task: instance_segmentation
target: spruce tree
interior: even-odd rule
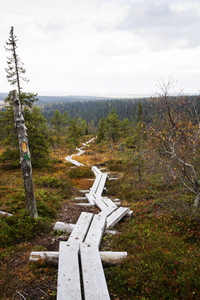
[[[16,49],[18,48],[17,46],[17,42],[18,40],[15,34],[14,33],[14,27],[11,27],[9,38],[7,42],[5,47],[6,51],[10,51],[11,53],[11,57],[7,57],[7,60],[8,68],[5,68],[7,75],[8,82],[12,85],[17,85],[19,96],[21,93],[21,80],[28,82],[29,80],[23,76],[26,72],[25,68],[22,66],[24,65],[21,61],[20,57],[17,54]]]
[[[109,113],[105,121],[106,137],[108,141],[112,141],[114,142],[119,138],[120,134],[120,122],[119,117],[116,113],[114,108],[112,108],[112,109]]]
[[[101,118],[99,124],[97,131],[97,143],[98,143],[102,142],[105,138],[105,123],[103,119],[104,118]]]
[[[73,146],[77,146],[79,144],[79,140],[80,134],[78,126],[75,118],[73,119],[71,119],[69,124],[68,133],[68,143],[72,145]]]

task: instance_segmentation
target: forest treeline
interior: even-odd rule
[[[142,170],[148,159],[150,151],[155,154],[155,165],[159,165],[167,172],[170,177],[175,179],[179,178],[180,182],[191,192],[196,195],[194,206],[198,206],[200,199],[200,188],[199,171],[200,153],[199,149],[200,137],[200,100],[199,96],[171,96],[170,91],[174,83],[171,78],[167,84],[161,82],[160,88],[161,92],[157,97],[138,99],[123,99],[91,101],[83,101],[52,103],[37,105],[37,95],[30,93],[22,93],[19,95],[24,115],[25,122],[28,132],[30,148],[33,166],[39,168],[48,163],[52,149],[63,147],[73,150],[79,145],[80,141],[86,139],[88,135],[97,137],[96,142],[100,144],[107,143],[112,151],[115,143],[118,143],[119,154],[126,158],[130,159],[137,166],[139,180],[142,180]],[[0,142],[4,149],[0,157],[0,162],[5,163],[9,162],[13,165],[19,166],[19,155],[18,142],[13,120],[13,111],[12,104],[8,96],[5,101],[5,107],[0,114]]]
[[[79,118],[84,119],[88,123],[93,119],[96,129],[98,125],[101,118],[106,118],[108,114],[111,110],[113,108],[121,121],[125,118],[129,119],[131,123],[135,124],[137,117],[138,105],[141,100],[143,106],[144,116],[145,123],[150,123],[153,119],[155,117],[157,104],[156,98],[144,98],[122,99],[104,99],[81,101],[83,100],[71,101],[62,101],[54,103],[50,101],[51,102],[44,102],[40,100],[36,103],[41,109],[41,111],[45,118],[49,123],[54,114],[56,109],[62,114],[63,114],[66,110],[70,118]],[[197,96],[181,96],[180,99],[184,99],[185,103],[185,109],[191,106],[196,100]]]

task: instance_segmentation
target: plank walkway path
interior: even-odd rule
[[[59,252],[43,253],[32,252],[30,256],[31,261],[37,260],[40,257],[50,257],[58,262],[57,300],[73,300],[78,299],[83,300],[109,300],[110,298],[104,273],[102,262],[102,252],[100,255],[99,247],[105,230],[112,227],[126,215],[131,213],[129,208],[122,207],[118,207],[112,200],[107,197],[102,196],[107,177],[107,173],[102,173],[96,166],[91,167],[95,175],[95,180],[89,192],[84,195],[91,205],[96,205],[102,211],[98,214],[95,214],[86,212],[82,212],[76,224],[70,224],[59,222],[54,225],[54,230],[59,230],[71,232],[71,233],[67,241],[61,241],[59,245]],[[72,159],[72,155],[66,158],[66,160],[78,166],[83,165]],[[120,258],[126,257],[127,253],[122,251]],[[82,147],[81,149],[76,149],[79,151],[78,156],[83,153]],[[93,139],[83,145],[89,144]]]

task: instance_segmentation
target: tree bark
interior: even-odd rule
[[[197,208],[199,206],[200,196],[199,194],[198,194],[195,199],[194,203],[194,207]]]
[[[26,131],[27,129],[24,123],[24,118],[22,113],[21,104],[19,99],[17,96],[17,91],[15,90],[11,92],[11,98],[13,106],[14,116],[15,127],[16,127],[18,133],[20,152],[20,160],[21,166],[24,182],[25,193],[26,203],[26,210],[30,213],[30,217],[37,218],[37,212],[36,203],[34,195],[33,183],[32,176],[32,171],[31,158],[29,149],[28,144],[28,140]]]

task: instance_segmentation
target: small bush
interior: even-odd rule
[[[69,171],[69,177],[72,178],[93,178],[94,176],[93,172],[92,171],[89,167],[81,167],[77,168],[74,168]]]
[[[39,187],[43,187],[58,188],[62,187],[62,188],[64,187],[64,183],[59,179],[52,176],[46,175],[42,177],[36,176],[34,179],[34,183]]]
[[[44,217],[50,218],[50,219],[55,217],[58,209],[60,208],[59,201],[60,197],[55,193],[54,194],[50,193],[49,192],[42,189],[43,190],[37,190],[35,193],[36,202],[38,214],[39,216]]]
[[[46,218],[42,218],[34,219],[30,217],[28,213],[24,210],[19,213],[21,214],[16,214],[11,217],[4,216],[0,216],[0,225],[1,229],[0,234],[0,245],[3,247],[8,247],[24,241],[30,240],[32,238],[38,235],[43,231],[50,225]]]

